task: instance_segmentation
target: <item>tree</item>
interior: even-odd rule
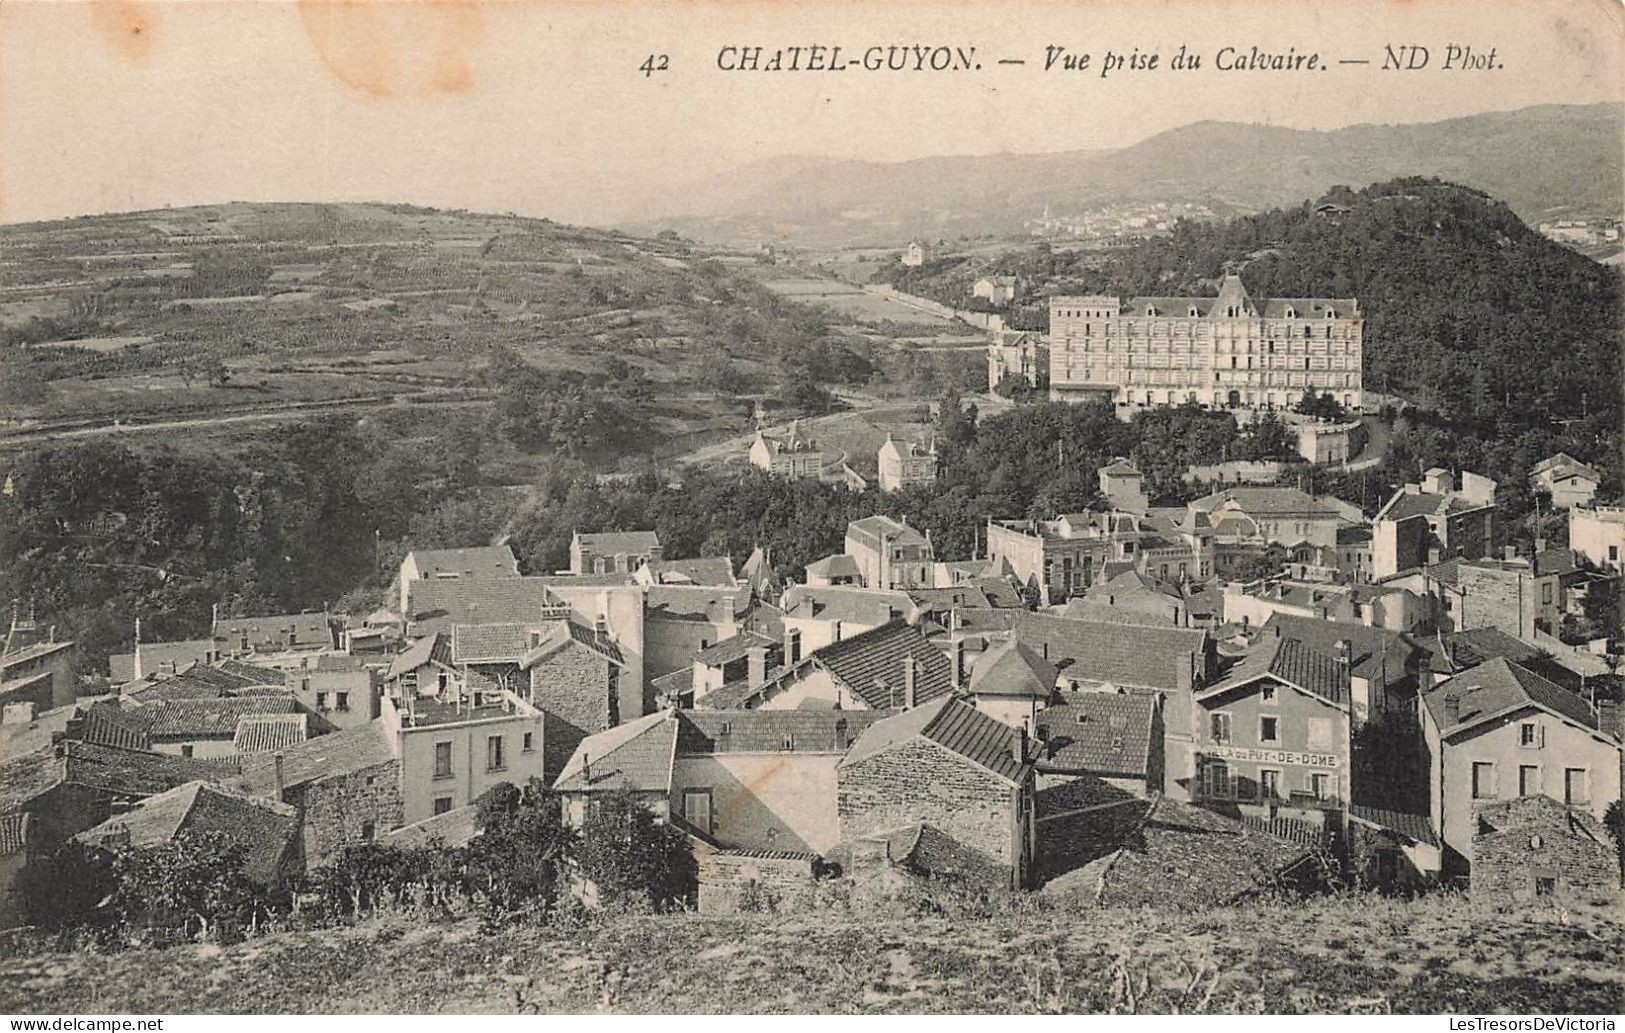
[[[593,883],[604,903],[644,903],[660,908],[678,905],[691,898],[696,889],[697,869],[686,835],[671,824],[656,822],[651,811],[627,795],[617,794],[593,801],[582,831],[578,858],[582,874]]]
[[[487,894],[494,909],[505,913],[536,903],[549,904],[558,896],[565,859],[574,849],[574,837],[562,821],[560,800],[540,779],[531,778],[523,788],[505,782],[490,788],[475,803],[482,831],[467,847],[465,858],[470,882]]]
[[[161,928],[206,939],[219,923],[231,920],[244,926],[269,909],[270,897],[243,874],[245,849],[218,832],[196,833],[183,831],[164,843],[152,847],[114,850],[112,865],[116,885],[110,905],[127,925]]]

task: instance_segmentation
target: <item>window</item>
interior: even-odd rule
[[[1216,712],[1211,715],[1211,735],[1214,742],[1218,744],[1228,744],[1231,740],[1231,714],[1222,712]]]
[[[310,681],[309,677],[301,677],[301,691],[306,692],[310,691]]]
[[[1535,895],[1540,896],[1549,896],[1556,892],[1556,880],[1554,876],[1548,875],[1537,875],[1534,878]]]
[[[534,748],[533,743],[533,733],[527,732],[522,735],[522,752],[532,752]]]
[[[1553,587],[1552,583],[1548,581],[1542,585],[1542,601],[1544,605],[1550,605],[1553,601]]]
[[[704,833],[709,834],[713,831],[712,820],[712,794],[710,789],[685,789],[682,796],[683,806],[683,816],[686,822]]]
[[[316,710],[325,712],[328,709],[326,692],[318,692],[316,695]]]
[[[1474,762],[1472,766],[1472,798],[1477,799],[1493,799],[1496,795],[1494,763],[1490,762]]]
[[[434,777],[440,779],[452,777],[452,745],[450,741],[435,743],[435,762]]]
[[[1227,797],[1231,795],[1230,777],[1227,765],[1221,761],[1209,761],[1204,770],[1207,781],[1207,795],[1215,797]]]
[[[1259,772],[1260,797],[1269,800],[1278,798],[1280,781],[1280,770],[1264,769]]]
[[[1260,720],[1259,733],[1259,742],[1274,743],[1279,742],[1279,718],[1272,716],[1262,716]]]
[[[1543,737],[1541,733],[1541,729],[1537,723],[1532,721],[1521,722],[1519,729],[1519,746],[1525,748],[1538,748],[1542,745]]]
[[[349,709],[347,692],[339,692],[335,694],[335,709],[340,712],[347,712]]]
[[[191,744],[183,744],[181,747],[181,756],[187,758],[193,757],[194,753],[194,746]]]
[[[1330,798],[1331,777],[1328,773],[1317,772],[1311,774],[1309,780],[1309,789],[1314,799],[1323,801]]]
[[[433,799],[433,814],[438,815],[448,813],[452,808],[452,797],[448,795],[438,796]]]
[[[1565,768],[1564,777],[1564,801],[1568,806],[1583,805],[1590,803],[1588,768]]]
[[[1260,693],[1261,702],[1269,704],[1274,704],[1277,700],[1277,687],[1272,683],[1265,682],[1261,684]]]
[[[1540,792],[1540,769],[1538,765],[1520,765],[1518,779],[1518,793],[1520,797],[1536,795]]]
[[[505,768],[504,747],[504,740],[502,735],[492,735],[487,738],[487,771],[500,771]]]

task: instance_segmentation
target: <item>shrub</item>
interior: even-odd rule
[[[596,886],[600,900],[607,904],[646,902],[658,908],[681,906],[695,894],[697,870],[686,836],[672,825],[656,822],[652,812],[628,796],[619,795],[595,802],[582,831],[578,859],[582,874]]]

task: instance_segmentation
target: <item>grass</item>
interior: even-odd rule
[[[16,1013],[323,1012],[841,1012],[1613,1013],[1621,1010],[1625,935],[1617,903],[1533,904],[1495,912],[1451,894],[1409,902],[1363,897],[1263,902],[1197,914],[1130,910],[1066,911],[1027,901],[990,918],[914,917],[896,904],[858,909],[837,905],[800,914],[716,918],[690,914],[601,916],[584,926],[519,927],[486,934],[471,920],[438,923],[397,914],[337,930],[275,933],[225,948],[208,945],[109,954],[59,953],[0,961],[0,1010]]]

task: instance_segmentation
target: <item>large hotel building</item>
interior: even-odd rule
[[[1135,297],[1125,303],[1111,296],[1057,296],[1050,299],[1050,398],[1060,401],[1111,400],[1122,415],[1140,408],[1194,402],[1207,407],[1241,409],[1288,408],[1307,391],[1330,394],[1350,411],[1362,409],[1362,318],[1355,299],[1250,297],[1238,276],[1226,275],[1217,297]]]

